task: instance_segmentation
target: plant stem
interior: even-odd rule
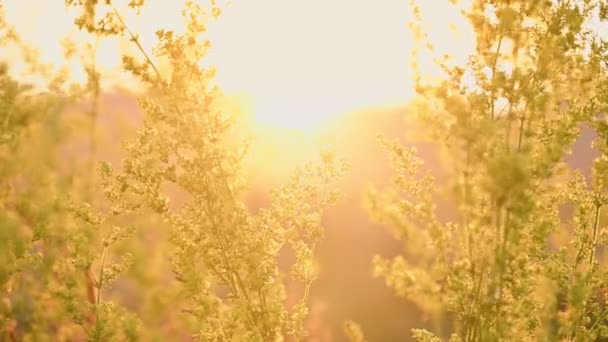
[[[492,82],[496,76],[495,74],[496,72],[497,64],[503,39],[503,35],[501,34],[499,38],[494,58],[492,66]],[[494,86],[495,85],[491,84],[491,94],[490,103],[491,119],[494,119],[495,113],[495,98],[496,96]]]
[[[308,301],[309,295],[313,280],[311,279],[306,283],[303,296],[302,299],[302,303],[307,303]],[[314,241],[311,247],[313,257],[314,256],[316,247],[316,241]],[[295,338],[295,342],[299,342],[301,341],[301,337],[302,336],[298,335]]]
[[[97,286],[97,291],[96,304],[100,304],[101,300],[101,293],[104,279],[103,278],[103,273],[107,256],[107,252],[108,248],[109,247],[105,246],[103,248],[101,259],[100,267]]]
[[[174,106],[177,113],[181,116],[181,111],[177,103],[173,97],[169,93],[167,84],[164,81],[158,69],[152,60],[139,41],[138,37],[129,29],[122,17],[118,11],[114,6],[113,11],[115,15],[116,15],[122,26],[129,35],[131,40],[142,54],[147,64],[151,66],[151,67],[155,73],[157,80],[160,84],[162,90],[168,99],[172,101]]]
[[[595,207],[595,211],[594,222],[592,242],[589,261],[589,270],[591,270],[595,261],[595,253],[597,246],[598,239],[599,233],[599,224],[600,218],[601,204],[596,202]]]

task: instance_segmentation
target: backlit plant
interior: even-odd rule
[[[86,206],[76,206],[79,214],[87,223],[98,228],[103,241],[97,267],[99,274],[93,280],[97,295],[94,305],[96,339],[106,329],[103,324],[112,324],[113,304],[103,300],[104,287],[129,267],[124,261],[109,265],[107,261],[115,242],[128,237],[131,230],[120,226],[108,229],[122,217],[136,211],[144,210],[159,218],[158,228],[167,230],[170,245],[168,258],[175,281],[180,283],[171,304],[186,315],[188,328],[196,338],[206,341],[263,341],[280,340],[287,334],[300,341],[305,335],[304,326],[311,283],[316,276],[313,262],[315,247],[322,235],[321,216],[323,209],[337,200],[338,196],[332,185],[344,170],[344,165],[328,151],[322,151],[320,164],[305,166],[297,171],[289,183],[275,192],[272,206],[254,213],[247,208],[241,198],[246,185],[240,165],[248,143],[231,133],[237,117],[223,110],[221,91],[213,84],[214,68],[199,66],[211,43],[203,38],[207,22],[219,16],[221,9],[212,1],[209,8],[189,1],[183,11],[186,29],[182,33],[166,30],[157,31],[158,42],[151,54],[143,48],[136,33],[132,32],[118,10],[109,2],[102,6],[108,13],[97,23],[94,18],[98,6],[95,1],[66,1],[68,5],[83,6],[83,16],[76,21],[79,26],[94,34],[107,35],[126,35],[139,52],[139,56],[123,56],[123,67],[150,88],[150,95],[140,99],[140,104],[146,113],[142,127],[135,138],[126,144],[126,155],[118,171],[105,162],[101,167],[103,190],[110,203],[107,212],[98,216]],[[291,269],[291,277],[304,284],[304,293],[295,308],[285,308],[285,284],[277,263],[277,256],[284,246],[291,246],[297,260]],[[170,67],[168,72],[161,72],[155,60],[165,61]],[[181,194],[182,203],[172,203],[171,194]],[[93,262],[90,258],[82,266],[89,267]],[[132,7],[141,7],[142,3],[133,2]]]
[[[78,100],[91,100],[92,106],[84,106],[90,149],[84,154],[90,160],[66,170],[56,162],[64,157],[66,146],[60,138],[67,120],[60,105],[75,105],[74,99],[58,89],[64,80],[58,77],[51,86],[54,96],[36,93],[8,76],[7,67],[0,68],[0,142],[2,205],[0,212],[0,340],[30,340],[164,340],[168,338],[198,339],[204,341],[269,341],[304,338],[310,290],[317,273],[314,262],[316,246],[323,235],[321,220],[324,209],[339,199],[334,184],[346,167],[330,150],[321,150],[319,161],[300,167],[286,184],[272,193],[272,205],[253,212],[243,200],[247,184],[241,164],[248,143],[235,128],[241,118],[226,111],[221,91],[213,84],[214,68],[199,66],[211,43],[204,38],[207,23],[220,15],[220,6],[213,1],[207,6],[188,1],[183,11],[185,31],[158,30],[155,50],[146,51],[112,2],[66,0],[66,7],[81,11],[74,24],[83,31],[101,39],[126,37],[139,54],[122,58],[125,71],[139,79],[148,92],[138,103],[145,112],[144,122],[133,139],[126,141],[123,162],[114,167],[105,161],[92,174],[90,167],[96,156],[96,122],[100,115],[101,75],[96,68],[94,53],[85,62],[87,84],[76,91]],[[292,279],[302,284],[303,292],[294,307],[288,307],[285,270]],[[279,269],[278,256],[289,248],[296,259],[290,270]],[[129,1],[133,11],[145,10],[144,1]],[[137,298],[125,298],[121,291],[134,286]],[[66,58],[81,46],[67,44]],[[1,21],[11,39],[17,36]],[[32,57],[31,65],[40,67]]]
[[[214,81],[215,69],[207,65],[208,30],[226,7],[218,1],[186,1],[182,12],[183,30],[158,29],[154,48],[147,49],[127,19],[148,9],[144,0],[64,0],[67,10],[79,12],[74,26],[94,40],[114,40],[129,44],[131,50],[122,57],[123,70],[139,82],[144,94],[137,101],[145,116],[137,129],[114,154],[122,159],[97,163],[98,149],[108,142],[99,139],[103,74],[97,68],[96,53],[79,42],[65,42],[66,56],[82,52],[86,83],[67,92],[67,76],[51,72],[5,21],[0,19],[0,45],[16,45],[32,73],[53,78],[44,92],[12,75],[11,63],[0,66],[0,341],[154,341],[177,340],[223,341],[304,341],[311,289],[318,274],[314,255],[323,236],[322,215],[340,196],[335,184],[346,170],[344,162],[323,148],[317,161],[299,167],[285,184],[272,192],[270,205],[254,211],[245,200],[249,184],[243,161],[251,141],[245,138],[244,117],[229,111],[226,99]],[[387,190],[372,190],[366,198],[371,217],[387,225],[404,248],[398,257],[374,257],[374,275],[430,316],[434,323],[411,332],[418,341],[593,341],[608,337],[608,287],[605,250],[608,240],[604,222],[608,181],[608,125],[605,115],[608,105],[608,44],[596,28],[608,17],[608,4],[601,0],[471,0],[464,11],[475,33],[475,50],[461,66],[425,35],[422,7],[411,1],[416,62],[424,53],[434,55],[445,77],[438,81],[425,78],[417,62],[413,64],[417,97],[409,113],[413,127],[422,127],[444,158],[447,180],[435,181],[415,149],[381,137],[396,175]],[[583,126],[596,132],[594,148],[598,154],[589,172],[568,167],[567,157]],[[365,342],[364,329],[352,321],[345,321],[344,332],[352,341]],[[74,131],[85,131],[88,148],[68,161],[69,149],[80,145]],[[453,216],[438,214],[438,197],[445,196],[456,209]],[[279,260],[295,260],[290,267],[279,267]],[[75,109],[77,120],[67,114],[67,108]]]
[[[432,84],[419,75],[415,81],[420,98],[414,114],[430,131],[432,140],[445,152],[449,177],[447,188],[438,188],[430,173],[422,170],[422,162],[415,149],[384,139],[396,176],[389,190],[370,193],[368,205],[374,218],[391,226],[394,233],[404,244],[404,254],[391,259],[375,257],[373,274],[383,277],[398,295],[408,298],[435,316],[437,331],[413,330],[413,336],[420,341],[438,341],[449,336],[450,341],[499,341],[558,340],[591,341],[608,334],[606,315],[606,269],[598,251],[605,242],[602,209],[606,203],[605,182],[605,112],[608,99],[606,73],[608,44],[598,36],[591,23],[606,20],[607,8],[604,1],[561,1],[473,1],[471,8],[465,11],[476,35],[476,48],[464,66],[451,63],[449,54],[436,60],[448,78]],[[591,179],[587,181],[581,173],[568,168],[564,161],[579,133],[582,123],[594,127],[599,136],[595,145],[600,153],[594,164]],[[435,196],[449,196],[457,206],[457,218],[447,222],[437,218]],[[436,50],[426,37],[421,24],[421,8],[412,3],[415,19],[411,27],[423,49]],[[565,203],[575,210],[571,218],[564,214]]]

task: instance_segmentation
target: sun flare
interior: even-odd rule
[[[255,115],[256,120],[259,124],[279,128],[285,128],[303,131],[309,131],[319,127],[327,118],[319,114],[297,114],[267,113],[260,113]]]
[[[308,103],[304,100],[281,103],[281,102],[272,103],[263,101],[263,99],[259,98],[254,100],[253,109],[253,118],[256,124],[267,128],[293,130],[309,134],[313,134],[318,133],[332,121],[341,116],[340,109],[332,109],[327,106],[319,105],[315,103]]]
[[[406,102],[414,96],[409,63],[412,39],[407,27],[409,9],[406,2],[399,0],[383,0],[380,7],[375,0],[355,2],[343,0],[330,1],[312,0],[305,2],[274,0],[261,0],[254,2],[236,2],[225,8],[220,21],[209,23],[208,37],[213,44],[208,56],[201,63],[217,66],[217,83],[226,95],[245,94],[253,101],[249,109],[257,126],[281,130],[317,133],[340,116],[357,109]],[[70,69],[72,82],[81,83],[86,82],[85,62],[79,55],[69,59],[64,58],[61,44],[55,43],[68,36],[84,39],[87,34],[75,32],[73,27],[74,11],[66,11],[59,1],[40,2],[35,0],[24,0],[6,5],[7,16],[28,43],[39,47],[42,60],[56,67]],[[139,16],[127,9],[127,1],[114,1],[138,36],[144,49],[151,52],[156,41],[154,32],[161,27],[178,30],[184,29],[180,9],[185,1],[148,0],[146,9]],[[135,90],[139,84],[121,69],[120,53],[137,55],[129,41],[118,42],[101,39],[91,44],[96,46],[96,61],[98,70],[103,73],[102,83],[107,89],[119,84],[122,89]],[[452,36],[447,27],[440,29],[430,24],[432,38],[441,39],[457,57],[466,55],[471,46]],[[455,22],[466,31],[462,18],[448,13],[441,21]],[[426,74],[432,67],[423,61],[420,66]],[[24,19],[33,16],[37,19],[33,21]],[[310,25],[310,18],[314,18],[314,24]]]

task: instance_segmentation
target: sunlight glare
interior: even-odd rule
[[[235,2],[225,9],[219,21],[209,23],[207,35],[214,44],[201,65],[213,65],[217,67],[217,83],[225,94],[246,93],[252,100],[253,117],[257,125],[280,130],[316,133],[333,120],[353,110],[406,102],[414,97],[409,61],[413,41],[406,25],[411,12],[406,1],[398,0],[326,1],[260,0]],[[69,60],[63,59],[61,46],[51,43],[69,35],[80,40],[87,34],[75,31],[72,24],[75,11],[66,11],[60,1],[21,0],[6,5],[8,19],[24,34],[24,39],[30,44],[42,47],[41,54],[45,62],[71,69],[73,83],[82,83],[86,77],[83,68],[82,54]],[[155,31],[162,27],[179,31],[183,28],[181,9],[185,1],[149,0],[140,17],[126,8],[127,1],[114,1],[133,32],[137,34],[144,49],[150,53],[156,41]],[[136,57],[139,53],[126,38],[121,41],[102,38],[96,43],[98,69],[103,73],[102,82],[106,89],[118,87],[137,93],[141,86],[128,74],[121,70],[119,51]],[[432,40],[441,42],[441,47],[452,52],[457,61],[462,61],[472,42],[464,20],[453,10],[427,16],[434,19],[427,25]],[[436,68],[425,55],[420,64],[423,74],[431,74]],[[423,11],[433,11],[434,7],[423,2]],[[461,32],[453,33],[448,27],[457,27]],[[447,25],[436,25],[443,21]]]
[[[304,98],[298,99],[294,97],[290,100],[282,100],[278,99],[273,101],[258,96],[254,101],[252,110],[255,122],[260,126],[277,129],[281,129],[294,130],[309,134],[319,133],[320,130],[331,121],[337,118],[342,114],[340,108],[334,104],[332,109],[332,103],[319,105],[321,104],[308,101]]]
[[[292,112],[288,114],[278,112],[274,113],[270,112],[271,113],[260,113],[256,115],[256,121],[263,125],[282,128],[286,128],[304,131],[309,131],[319,127],[328,116],[320,114],[307,114],[303,113],[299,114],[295,114]]]

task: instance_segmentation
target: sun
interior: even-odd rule
[[[340,112],[329,109],[327,106],[322,106],[310,102],[298,101],[294,101],[291,103],[283,103],[279,102],[273,103],[259,97],[254,100],[252,111],[254,120],[257,125],[269,128],[290,130],[313,134],[319,132],[333,120],[340,116]]]
[[[411,56],[411,35],[407,27],[409,8],[406,1],[396,0],[366,0],[356,1],[340,0],[330,1],[318,0],[300,1],[261,0],[236,2],[224,10],[219,20],[208,23],[207,37],[213,43],[208,55],[201,62],[201,66],[213,65],[217,68],[216,82],[225,95],[246,94],[252,101],[250,110],[254,125],[267,129],[317,133],[343,115],[358,109],[405,102],[414,96],[409,60]],[[28,44],[39,47],[43,62],[71,70],[71,81],[82,84],[87,78],[80,55],[67,60],[63,57],[62,38],[68,36],[85,39],[86,33],[76,31],[73,24],[75,11],[66,11],[61,1],[22,0],[6,3],[7,17]],[[117,1],[116,4],[133,31],[137,33],[145,50],[151,52],[157,41],[154,32],[160,28],[183,30],[181,7],[186,0],[148,0],[140,16],[127,9],[128,0]],[[112,39],[95,40],[97,69],[104,74],[102,82],[108,89],[115,86],[135,92],[140,85],[122,70],[120,55],[137,53],[130,41]],[[444,31],[439,29],[436,22],[449,22],[458,16],[446,14],[428,25],[432,38],[450,51],[467,51],[462,39],[453,39],[446,23]],[[432,68],[424,63],[420,63],[425,73]],[[6,57],[7,51],[0,51],[0,58]],[[310,18],[315,18],[311,26]]]
[[[256,115],[256,120],[260,125],[297,130],[300,131],[311,131],[319,128],[325,120],[324,116],[320,114],[302,114],[304,113],[296,114],[270,113],[260,113]]]

